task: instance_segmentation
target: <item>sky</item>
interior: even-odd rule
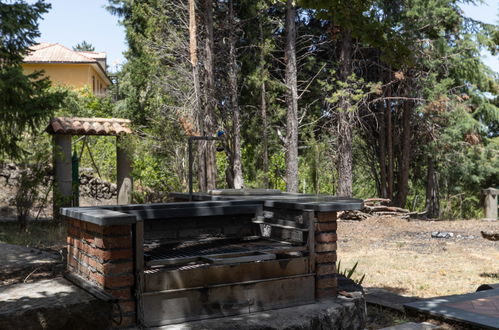
[[[127,48],[124,27],[119,24],[119,19],[107,11],[104,7],[108,4],[108,0],[45,0],[53,6],[49,12],[43,15],[43,20],[40,21],[39,28],[41,35],[36,41],[41,42],[58,43],[69,48],[73,47],[84,40],[91,44],[95,47],[95,51],[107,52],[107,61],[110,71],[115,71],[116,66],[125,61],[123,53]]]
[[[125,61],[123,53],[127,48],[125,37],[124,27],[120,25],[118,17],[112,15],[104,8],[108,4],[107,0],[46,0],[52,5],[52,9],[45,15],[39,25],[41,36],[37,41],[42,42],[58,43],[70,48],[85,40],[93,45],[96,51],[102,51],[107,53],[107,61],[110,71],[115,71],[118,66]],[[476,7],[468,5],[462,7],[466,16],[488,23],[499,24],[499,0],[485,0],[483,4]],[[493,57],[485,51],[483,54],[485,63],[495,71],[499,73],[499,56]]]
[[[499,24],[499,0],[483,0],[484,3],[477,6],[467,5],[461,5],[466,17],[467,16],[479,21],[490,24]],[[499,73],[499,56],[492,56],[488,51],[482,51],[482,56],[484,59],[484,63],[494,70],[497,73]]]

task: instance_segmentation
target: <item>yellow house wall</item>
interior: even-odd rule
[[[89,66],[89,86],[92,86],[92,76],[94,76],[96,81],[94,93],[99,94],[103,93],[108,89],[109,85],[102,77],[97,70],[96,71],[94,66]],[[101,70],[98,71],[102,72]]]
[[[41,63],[37,64],[25,63],[23,65],[24,72],[27,74],[40,70],[45,70],[44,76],[48,76],[54,85],[60,85],[76,89],[80,89],[88,86],[92,91],[93,87],[93,81],[92,77],[95,77],[95,88],[94,93],[97,94],[103,93],[108,86],[108,84],[98,73],[93,67],[92,65],[86,64],[69,64],[61,63],[55,64]]]

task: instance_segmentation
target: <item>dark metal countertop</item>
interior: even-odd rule
[[[214,194],[206,193],[192,193],[193,201],[248,201],[261,202],[267,207],[272,207],[294,209],[299,210],[308,209],[321,212],[341,211],[350,210],[359,210],[364,207],[362,199],[339,197],[328,195],[318,195],[280,192],[275,190],[269,190],[269,192],[278,192],[268,194],[263,190],[258,190],[258,194],[252,194],[248,190],[244,190],[239,194],[234,191],[228,190],[227,193]],[[189,193],[169,193],[170,197],[178,199],[189,200]]]
[[[296,210],[313,210],[319,212],[329,212],[351,210],[358,210],[363,208],[363,200],[359,199],[338,197],[326,195],[316,195],[273,192],[269,190],[261,191],[257,194],[251,194],[249,189],[241,192],[228,190],[218,195],[206,193],[193,193],[193,202],[183,202],[148,204],[140,204],[105,206],[81,207],[61,208],[61,215],[104,226],[130,224],[138,221],[174,218],[213,216],[237,214],[253,214],[261,211],[263,206]],[[171,193],[170,197],[185,200],[189,200],[189,193]]]

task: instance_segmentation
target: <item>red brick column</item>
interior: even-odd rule
[[[336,266],[337,254],[336,256],[337,244],[337,236],[336,232],[337,226],[337,212],[315,212],[315,260],[316,282],[316,299],[332,298],[336,296],[337,290]]]
[[[68,218],[68,234],[67,238],[68,250],[68,271],[81,277],[92,284],[102,289],[118,299],[121,312],[122,322],[119,326],[128,326],[136,323],[134,291],[134,270],[132,234],[131,225],[102,226],[84,221]],[[120,313],[116,307],[113,316],[114,320],[120,320]]]

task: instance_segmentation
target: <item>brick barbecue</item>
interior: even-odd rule
[[[106,294],[117,302],[113,317],[120,326],[142,325],[157,326],[207,318],[234,315],[310,303],[319,299],[335,297],[337,289],[336,272],[337,211],[362,209],[362,200],[319,196],[280,194],[268,195],[236,195],[209,201],[205,195],[200,202],[178,202],[161,204],[66,208],[60,210],[68,222],[68,272],[72,279]],[[175,199],[182,199],[186,195],[176,194]]]

